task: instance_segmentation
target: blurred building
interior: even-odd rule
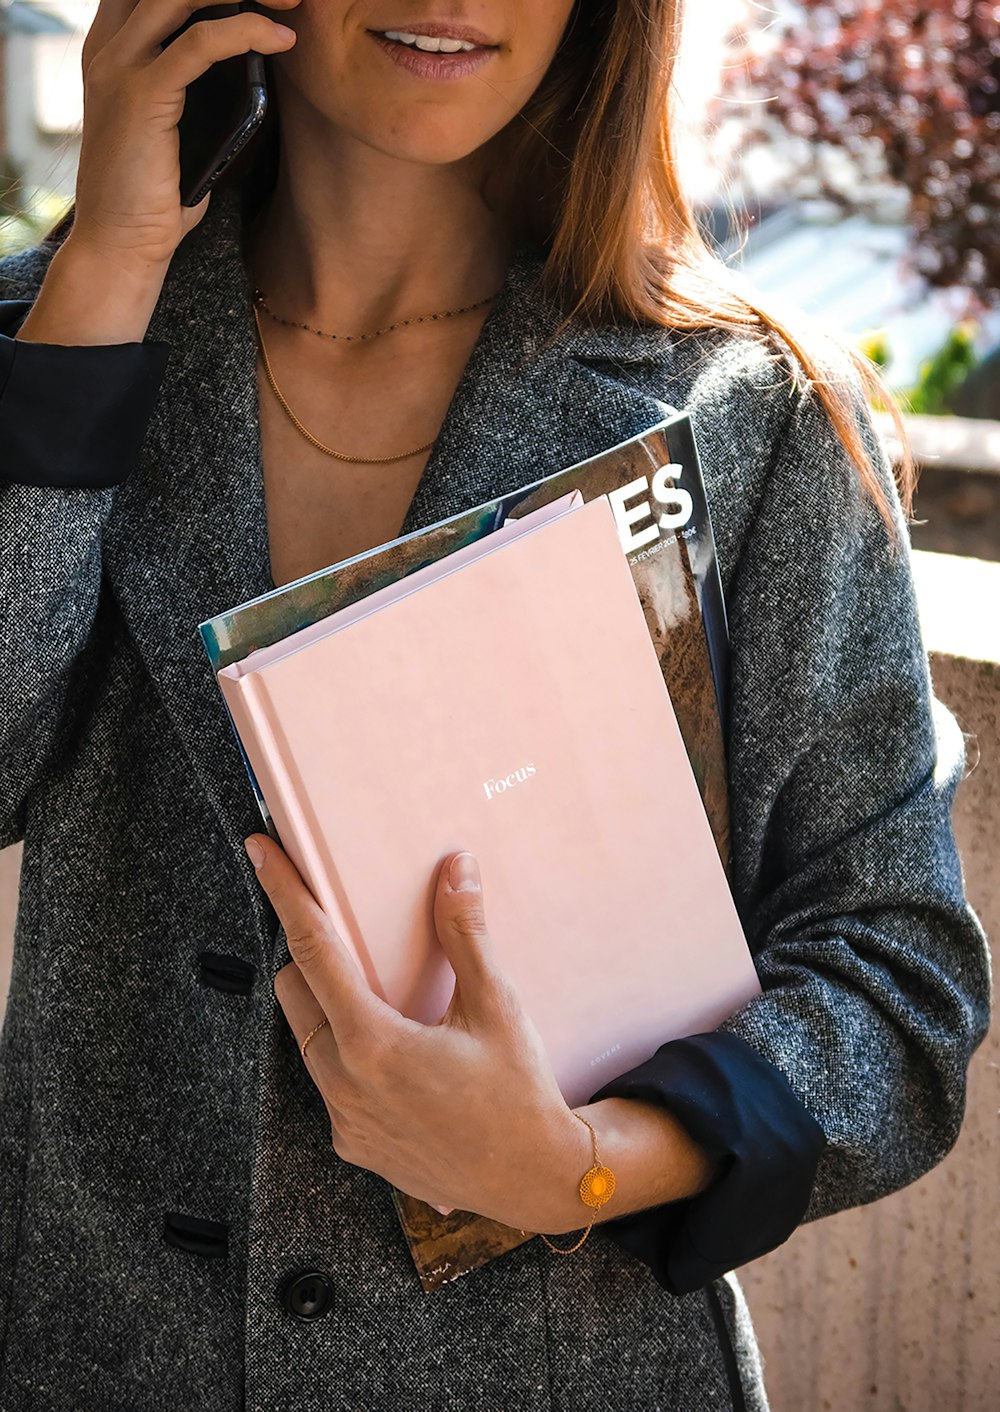
[[[83,41],[97,7],[94,0],[0,0],[0,152],[5,187],[12,175],[20,179],[24,200],[33,205],[38,193],[51,194],[68,201],[73,195],[79,151],[79,127],[82,120],[81,54]]]
[[[874,331],[882,331],[892,356],[884,371],[889,385],[897,390],[917,384],[922,364],[941,348],[955,324],[971,314],[976,320],[975,353],[987,362],[1000,351],[1000,309],[971,312],[969,296],[964,289],[928,289],[913,269],[908,254],[908,231],[902,214],[846,214],[824,201],[775,200],[773,196],[743,237],[722,240],[722,255],[776,308],[802,312],[821,325],[858,338]],[[724,215],[716,207],[715,224],[725,230]]]

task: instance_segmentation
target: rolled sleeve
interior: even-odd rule
[[[821,1126],[794,1094],[783,1074],[736,1035],[716,1031],[664,1043],[649,1060],[607,1083],[590,1098],[592,1103],[611,1096],[637,1099],[667,1107],[719,1167],[712,1185],[697,1196],[607,1221],[600,1230],[647,1265],[660,1285],[676,1296],[689,1293],[783,1243],[804,1218],[825,1137]]]
[[[160,342],[82,345],[62,345],[20,340],[14,337],[32,307],[31,300],[0,299],[0,481],[33,486],[75,488],[103,488],[118,484],[134,470],[167,365],[170,344]]]

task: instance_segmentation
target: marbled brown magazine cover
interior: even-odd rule
[[[470,1212],[455,1210],[444,1216],[425,1203],[393,1187],[392,1195],[403,1230],[409,1244],[420,1281],[425,1292],[431,1292],[449,1281],[478,1268],[500,1255],[532,1238],[532,1233],[527,1234]]]
[[[600,454],[500,497],[289,584],[198,625],[214,671],[227,666],[258,648],[271,645],[499,528],[508,519],[517,519],[576,489],[586,502],[606,494],[615,510],[623,547],[722,862],[729,871],[729,828],[723,718],[728,658],[726,619],[704,486],[690,417],[680,412],[644,432]],[[516,1247],[533,1236],[469,1212],[455,1210],[446,1216],[393,1187],[393,1199],[424,1291],[431,1291]],[[247,767],[268,832],[278,836],[248,761]]]

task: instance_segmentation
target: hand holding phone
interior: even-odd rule
[[[178,124],[181,204],[188,207],[194,206],[209,192],[222,171],[257,131],[266,111],[267,99],[265,71],[262,55],[253,49],[219,60],[187,86],[184,108]],[[192,15],[165,43],[174,43],[194,25],[213,19],[224,18],[247,11],[251,6],[245,3],[211,4]]]
[[[102,0],[83,46],[84,112],[73,227],[65,243],[100,254],[127,275],[162,279],[179,242],[203,217],[210,198],[190,189],[205,184],[205,172],[192,170],[202,159],[195,147],[189,146],[188,194],[197,204],[183,204],[179,124],[189,88],[216,66],[243,56],[285,52],[295,42],[295,33],[261,13],[238,6],[203,6],[191,0]],[[247,124],[232,121],[232,111],[222,111],[221,126],[232,130],[209,133],[209,145],[219,139],[213,157],[238,141]],[[260,0],[273,10],[293,9],[300,0]],[[250,89],[241,84],[249,103],[256,102]],[[256,108],[249,115],[256,126]]]

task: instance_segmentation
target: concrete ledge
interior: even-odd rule
[[[922,633],[928,652],[986,662],[1000,663],[1000,563],[953,555],[914,550],[913,565]]]
[[[903,420],[916,460],[921,467],[954,471],[973,471],[1000,474],[1000,421],[955,416],[904,415]],[[900,448],[891,417],[886,413],[877,412],[872,415],[890,455],[897,459]]]

